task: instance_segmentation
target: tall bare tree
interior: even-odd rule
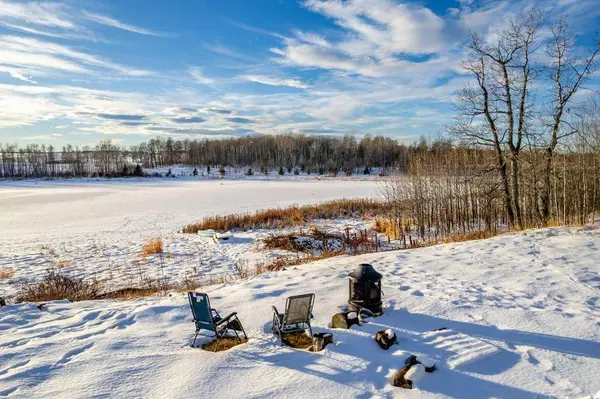
[[[460,92],[456,104],[459,117],[450,130],[459,137],[475,144],[493,147],[496,156],[494,168],[498,174],[503,194],[508,222],[511,226],[522,227],[523,223],[520,201],[520,176],[519,157],[523,144],[523,139],[527,132],[527,121],[531,118],[530,85],[535,77],[535,71],[532,67],[531,55],[536,49],[536,42],[544,17],[540,11],[533,9],[516,18],[510,18],[508,26],[492,40],[486,40],[474,32],[470,34],[469,57],[462,66],[475,77],[476,86],[469,85]]]
[[[550,119],[547,125],[549,136],[545,145],[544,168],[542,178],[542,186],[540,192],[540,216],[543,222],[547,223],[550,217],[550,197],[554,155],[561,140],[572,135],[577,132],[577,128],[565,118],[565,113],[569,112],[569,104],[574,96],[582,86],[596,65],[596,58],[600,50],[600,41],[596,41],[595,45],[587,55],[578,55],[578,49],[576,45],[575,36],[571,33],[565,20],[561,19],[550,26],[551,39],[546,48],[546,54],[549,59],[548,76],[553,84],[554,95],[551,102]]]

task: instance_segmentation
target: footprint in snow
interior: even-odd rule
[[[421,297],[425,295],[419,290],[416,290],[412,292],[412,295],[417,296],[421,296]]]

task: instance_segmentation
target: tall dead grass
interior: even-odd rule
[[[16,273],[14,269],[8,268],[2,268],[4,269],[0,269],[0,280],[12,278],[15,274]]]
[[[163,240],[160,238],[156,238],[144,243],[143,248],[141,255],[142,256],[147,256],[153,254],[159,254],[163,253],[164,248],[163,247]]]
[[[386,214],[388,207],[384,202],[371,199],[341,199],[312,205],[300,206],[296,205],[284,208],[276,208],[261,210],[254,213],[209,216],[198,223],[188,225],[182,228],[182,233],[196,233],[200,230],[212,229],[217,231],[240,230],[246,230],[259,228],[272,229],[304,225],[314,220],[321,219],[331,219],[352,217],[357,218],[375,217]]]

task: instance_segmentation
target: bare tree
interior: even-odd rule
[[[550,203],[551,183],[555,151],[561,140],[572,135],[577,132],[577,128],[565,119],[565,113],[569,113],[568,106],[574,96],[584,83],[596,64],[596,58],[600,50],[600,41],[596,42],[589,54],[582,56],[578,55],[574,35],[570,32],[566,21],[562,19],[550,26],[551,39],[546,49],[546,53],[550,60],[548,68],[548,75],[553,84],[554,97],[551,103],[551,117],[548,124],[549,136],[545,148],[544,168],[542,178],[542,186],[540,192],[540,217],[546,224],[550,217]]]
[[[530,99],[530,84],[536,76],[531,64],[531,58],[542,23],[543,15],[535,9],[525,13],[518,18],[510,18],[508,27],[504,30],[492,41],[486,41],[475,33],[471,32],[469,45],[470,57],[463,63],[463,67],[475,77],[476,85],[465,87],[458,95],[456,106],[459,116],[450,130],[460,138],[474,144],[492,147],[495,153],[495,169],[498,174],[502,188],[508,222],[512,226],[522,227],[523,223],[520,201],[520,178],[519,157],[523,144],[523,139],[527,132],[527,121],[530,117],[531,108]]]

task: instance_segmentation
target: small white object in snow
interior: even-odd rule
[[[407,371],[405,375],[405,379],[410,381],[414,384],[417,382],[424,376],[425,372],[425,368],[424,366],[420,364],[415,364],[417,365],[414,365]]]
[[[394,331],[391,329],[387,329],[385,332],[388,339],[393,339],[395,335]]]
[[[212,237],[215,235],[215,231],[212,229],[208,229],[206,230],[200,230],[196,233],[200,236],[207,237]]]
[[[225,240],[229,239],[233,237],[233,235],[230,231],[223,233],[215,233],[214,238],[220,240]]]
[[[417,357],[417,361],[422,364],[425,368],[430,368],[434,366],[435,364],[434,360],[427,356],[423,355],[420,355]]]
[[[357,316],[356,312],[349,312],[347,315],[347,319],[352,320],[356,319],[357,317]]]

